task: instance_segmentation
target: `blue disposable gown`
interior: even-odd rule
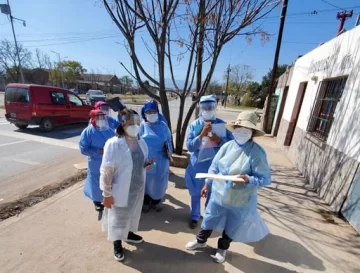
[[[166,119],[163,115],[159,113],[159,115],[158,113],[159,121],[165,122],[167,126],[168,124],[168,123]]]
[[[85,196],[94,201],[101,202],[102,200],[102,192],[99,186],[100,172],[100,168],[102,160],[102,155],[100,154],[100,150],[103,149],[105,144],[108,139],[112,138],[115,134],[114,129],[110,128],[103,130],[99,130],[95,128],[90,124],[88,127],[84,129],[81,135],[79,145],[80,150],[82,154],[88,156],[88,166],[87,177],[84,189]]]
[[[151,170],[147,172],[146,179],[145,194],[148,194],[152,199],[157,200],[162,199],[165,195],[166,190],[168,185],[169,173],[169,159],[166,151],[165,144],[170,148],[169,152],[172,153],[171,134],[169,129],[165,122],[158,120],[157,122],[151,123],[143,121],[141,124],[140,132],[140,136],[144,139],[147,144],[149,152],[148,159],[155,157],[156,159],[156,163],[155,167]]]
[[[263,221],[257,210],[257,190],[261,187],[268,186],[271,182],[271,174],[265,151],[257,144],[251,141],[243,145],[240,145],[234,140],[225,144],[219,151],[213,160],[208,173],[227,175],[247,175],[250,183],[236,184],[230,181],[215,181],[207,180],[206,183],[210,184],[212,193],[208,204],[206,208],[204,219],[201,228],[207,230],[215,230],[224,231],[232,240],[245,243],[254,242],[258,241],[265,237],[269,232],[267,227]]]
[[[212,161],[210,160],[199,162],[198,161],[199,154],[202,141],[199,136],[205,124],[202,118],[198,118],[190,124],[188,129],[187,144],[187,149],[191,154],[190,158],[190,162],[186,170],[185,176],[186,182],[187,187],[192,198],[191,202],[192,212],[192,219],[197,221],[200,217],[200,210],[201,190],[205,183],[205,179],[196,179],[195,177],[196,173],[207,173]],[[207,148],[213,150],[214,156],[222,145],[229,141],[233,139],[233,135],[230,131],[226,130],[226,135],[218,145],[214,148]],[[226,124],[223,120],[217,118],[211,122],[213,124]]]

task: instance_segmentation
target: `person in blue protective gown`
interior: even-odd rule
[[[151,208],[152,208],[159,212],[161,208],[160,204],[164,197],[168,185],[169,175],[169,160],[172,152],[171,133],[166,123],[159,119],[159,109],[157,103],[151,101],[146,103],[142,109],[142,116],[143,120],[141,124],[139,136],[144,139],[148,146],[149,152],[149,159],[155,158],[156,162],[156,166],[151,171],[147,172],[146,179],[145,195],[144,197],[143,212],[149,212]]]
[[[188,131],[187,142],[186,142],[188,151],[191,152],[190,161],[185,174],[186,184],[191,196],[191,213],[190,228],[195,229],[201,216],[201,190],[205,183],[205,179],[195,179],[196,173],[207,173],[213,158],[222,145],[228,141],[233,139],[231,132],[226,129],[224,121],[216,117],[215,111],[216,105],[216,96],[212,95],[207,96],[202,96],[200,100],[200,108],[201,112],[199,118],[192,122],[189,126]]]
[[[211,236],[213,229],[222,232],[222,236],[218,241],[218,248],[214,257],[215,262],[220,263],[225,262],[226,252],[232,241],[238,242],[249,243],[258,241],[264,238],[269,232],[267,227],[263,221],[257,210],[257,191],[262,187],[269,185],[271,182],[271,174],[266,154],[263,148],[251,140],[255,136],[260,136],[265,134],[256,127],[257,121],[257,117],[255,113],[251,112],[241,112],[236,121],[227,126],[233,132],[234,140],[223,145],[213,160],[208,173],[223,175],[232,175],[241,180],[234,181],[206,180],[206,183],[200,193],[205,197],[211,187],[211,196],[206,209],[200,232],[197,235],[196,240],[190,242],[185,246],[189,250],[194,250],[206,246],[207,239]]]
[[[107,103],[103,101],[100,101],[95,103],[94,108],[100,110],[105,114],[106,114],[109,127],[115,131],[120,124],[121,123],[121,119],[120,110],[119,111],[116,119],[110,116],[110,105]],[[125,104],[123,107],[124,107],[123,109],[125,108]],[[89,123],[90,125],[90,120]]]
[[[160,113],[160,110],[158,113],[158,120],[162,122],[163,122],[167,123],[165,124],[168,125],[168,121],[166,119],[163,114]],[[158,102],[155,100],[150,100],[146,102],[148,103],[152,103],[157,105],[158,107]],[[144,112],[144,108],[142,108],[141,113],[141,114],[143,118],[145,114]]]
[[[84,155],[88,156],[88,168],[86,181],[84,189],[84,193],[86,197],[93,201],[96,211],[102,212],[103,208],[102,201],[102,192],[99,185],[100,173],[100,168],[102,160],[103,150],[105,144],[107,140],[115,136],[115,131],[111,128],[109,126],[107,121],[108,119],[107,115],[100,110],[97,109],[90,112],[90,123],[88,127],[84,129],[81,135],[79,144],[80,152]]]

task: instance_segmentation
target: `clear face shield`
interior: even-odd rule
[[[216,118],[215,111],[216,106],[216,102],[212,102],[211,101],[207,102],[201,102],[200,104],[200,108],[201,114],[200,114],[203,120],[208,121],[213,120]]]
[[[98,115],[94,117],[95,121],[95,122],[97,129],[101,130],[105,130],[109,128],[108,120],[106,114],[100,114],[102,115]]]
[[[138,115],[132,114],[134,115],[130,115],[122,116],[122,123],[123,127],[127,134],[131,137],[138,137],[139,131],[140,131],[140,127],[141,117]]]
[[[110,112],[110,106],[106,104],[102,105],[101,105],[99,109],[106,115],[109,116]]]

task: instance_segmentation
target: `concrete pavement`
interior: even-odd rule
[[[215,233],[209,242],[209,247],[202,251],[190,252],[183,249],[186,242],[193,239],[196,231],[190,230],[187,226],[190,199],[185,186],[183,169],[172,169],[173,173],[170,177],[170,181],[163,212],[159,213],[152,212],[142,215],[139,232],[145,239],[144,243],[136,246],[124,244],[126,251],[126,260],[124,265],[113,260],[111,243],[106,241],[106,236],[102,232],[91,202],[85,199],[82,194],[83,184],[78,184],[43,202],[23,212],[17,217],[10,218],[0,223],[0,264],[1,272],[47,272],[118,272],[165,272],[169,273],[198,272],[216,273],[220,272],[243,273],[336,272],[354,273],[359,271],[360,239],[352,228],[344,221],[327,213],[327,208],[307,186],[302,177],[277,147],[274,140],[269,138],[260,138],[256,140],[267,150],[273,173],[273,182],[271,186],[259,192],[259,209],[271,232],[263,241],[255,244],[233,243],[227,257],[227,262],[221,265],[213,263],[210,257],[217,243]]]

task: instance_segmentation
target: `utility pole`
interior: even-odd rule
[[[272,96],[276,79],[276,74],[278,66],[278,62],[280,51],[281,45],[284,26],[287,9],[288,4],[288,0],[284,0],[283,3],[280,19],[279,32],[277,42],[274,59],[270,83],[268,91],[267,103],[266,103],[264,116],[263,125],[263,129],[266,133],[270,133],[271,129],[271,127],[269,131],[268,126],[269,120],[269,114],[272,100]]]
[[[61,58],[60,53],[54,51],[50,51],[53,53],[57,55],[58,57],[58,64],[60,71],[61,78],[62,84],[62,88],[64,88],[64,85],[63,72],[61,61]]]
[[[224,107],[226,107],[227,100],[228,96],[228,92],[229,80],[231,70],[230,65],[229,63],[226,73],[227,73],[226,87],[225,92],[225,98],[223,98],[224,102]]]
[[[200,94],[202,83],[202,72],[203,60],[204,46],[205,26],[205,8],[206,10],[205,0],[200,0],[199,7],[199,37],[197,49],[197,70],[196,81],[196,85],[197,99]],[[197,106],[195,110],[195,120],[198,116],[199,114],[199,107]]]
[[[17,43],[16,36],[14,28],[13,20],[15,19],[21,21],[22,21],[24,27],[26,26],[26,22],[23,20],[12,16],[9,0],[7,0],[7,5],[5,4],[1,4],[0,7],[2,13],[6,15],[9,15],[12,28],[16,52],[17,57],[18,61],[18,66],[22,83],[24,83],[24,77],[21,65],[21,61],[19,53],[19,48]]]
[[[352,17],[353,15],[353,10],[352,10],[348,13],[346,10],[342,12],[338,12],[337,15],[337,19],[341,20],[340,21],[339,29],[338,30],[337,34],[338,34],[343,30],[344,24],[347,19]]]
[[[231,70],[230,65],[229,63],[226,73],[227,73],[226,89],[225,91],[226,95],[228,94],[228,90],[229,80]]]

